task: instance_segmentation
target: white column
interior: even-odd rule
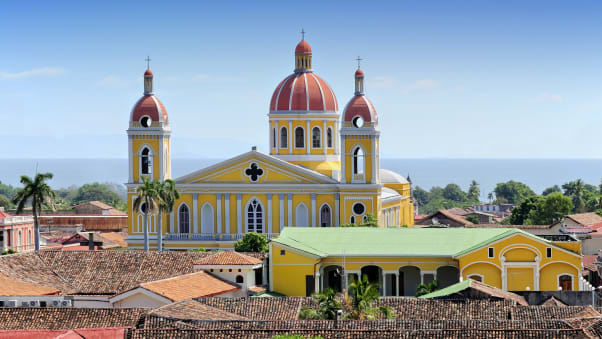
[[[241,194],[237,194],[237,232],[238,234],[242,234],[243,233],[242,228],[242,209],[241,202],[242,196]]]
[[[3,230],[3,251],[7,251],[8,249],[8,234],[7,230]]]
[[[371,170],[372,174],[371,184],[375,184],[376,182],[376,173],[378,169],[377,170],[376,161],[376,138],[373,136],[370,137],[371,141],[371,149],[372,155],[371,153],[372,172]]]
[[[292,120],[289,120],[289,124],[288,135],[289,140],[288,147],[289,155],[293,154],[292,149],[294,138],[294,133],[292,129]]]
[[[382,286],[382,296],[386,296],[387,281],[386,276],[387,278],[387,274],[383,271],[382,276],[383,285]]]
[[[322,138],[323,154],[327,154],[327,121],[325,120],[323,121]]]
[[[159,154],[158,158],[159,168],[159,180],[164,180],[164,174],[165,176],[164,169],[164,137],[160,135],[159,140]]]
[[[276,147],[275,154],[278,155],[281,142],[280,137],[280,131],[279,120],[274,120],[274,127],[276,131],[275,136],[276,143]],[[267,270],[263,270],[266,272],[267,272]]]
[[[198,233],[198,220],[199,216],[198,211],[198,195],[199,194],[195,193],[193,195],[193,233]]]
[[[170,214],[170,233],[175,233],[175,224],[174,220],[175,216],[173,210]]]
[[[312,194],[311,195],[311,215],[312,219],[311,223],[312,227],[316,227],[316,194],[314,193]]]
[[[335,154],[340,154],[340,150],[339,148],[340,144],[339,141],[336,136],[339,135],[340,131],[339,130],[339,123],[338,118],[335,122],[334,126],[333,135],[333,141],[335,150]]]
[[[279,229],[281,233],[284,226],[284,194],[280,193],[282,194],[279,194]]]
[[[344,136],[341,136],[341,141],[340,145],[341,149],[340,153],[341,163],[341,183],[347,183],[346,172],[346,158],[345,149]]]
[[[292,194],[289,193],[288,196],[288,202],[287,200],[288,206],[288,225],[286,226],[293,226],[292,221],[293,214],[292,207]]]
[[[133,136],[129,135],[128,138],[128,143],[129,163],[129,183],[133,183],[133,164],[134,160],[133,145]]]
[[[268,194],[267,197],[268,200],[267,205],[268,205],[267,210],[267,219],[268,217],[267,224],[267,233],[272,233],[272,194]]]
[[[334,221],[336,227],[340,226],[339,210],[340,200],[340,195],[339,193],[335,193],[335,197],[334,216],[335,220]]]
[[[306,152],[309,156],[310,152],[310,144],[312,141],[312,135],[310,129],[310,122],[308,119],[306,122]]]
[[[315,284],[314,289],[316,293],[319,293],[320,291],[320,274],[321,273],[317,272],[315,274]]]
[[[230,195],[231,194],[227,193],[225,195],[225,207],[224,205],[225,213],[225,232],[226,234],[230,234],[230,205],[229,201],[230,199]]]
[[[399,272],[398,270],[395,274],[395,280],[396,284],[395,288],[396,292],[396,296],[399,296],[400,289],[399,287],[401,283],[400,284],[399,277]]]
[[[217,194],[216,212],[217,224],[216,222],[217,228],[217,234],[221,234],[222,232],[222,206],[222,198],[221,200],[222,194],[220,193]]]

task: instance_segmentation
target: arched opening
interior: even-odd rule
[[[276,130],[275,128],[272,128],[272,148],[276,148],[277,147]]]
[[[263,209],[262,205],[258,200],[254,198],[248,203],[247,210],[247,232],[252,232],[263,233]]]
[[[329,148],[333,148],[332,128],[328,127],[327,132],[327,147]]]
[[[413,266],[405,266],[399,269],[399,296],[415,296],[417,287],[421,283],[421,279],[420,268]]]
[[[286,127],[282,127],[280,131],[280,148],[288,148],[288,132]]]
[[[298,227],[305,227],[309,226],[309,221],[308,210],[307,206],[303,203],[299,203],[296,208],[295,213],[295,226]]]
[[[323,289],[330,288],[337,292],[342,292],[343,287],[342,286],[342,279],[343,269],[341,266],[333,265],[324,267],[322,276],[323,278]]]
[[[382,269],[378,266],[373,265],[369,265],[361,268],[361,274],[362,280],[364,275],[368,276],[368,281],[371,283],[375,283],[379,284],[380,287],[382,287]]]
[[[142,150],[141,155],[141,173],[146,175],[148,174],[152,174],[152,155],[149,148],[146,147]]]
[[[452,285],[459,282],[459,272],[458,268],[451,266],[444,266],[437,268],[436,273],[438,288],[444,288]]]
[[[295,147],[298,148],[304,148],[304,129],[301,127],[297,127],[295,130]]]
[[[179,233],[190,233],[190,215],[188,206],[184,204],[180,206],[178,213],[178,225]]]
[[[355,175],[359,175],[364,173],[365,167],[365,157],[364,152],[362,148],[358,146],[353,152],[353,174]]]
[[[355,216],[351,216],[350,218],[350,222],[351,224],[355,224]]]
[[[201,211],[201,233],[210,234],[214,232],[214,215],[212,206],[208,203],[205,203],[202,208]]]
[[[236,283],[243,283],[244,281],[244,279],[242,275],[237,275],[235,279]]]
[[[312,148],[321,148],[321,132],[319,128],[318,127],[314,127],[312,130]]]
[[[331,211],[330,207],[326,204],[324,204],[320,210],[320,223],[321,227],[330,227],[331,225]]]
[[[483,282],[483,276],[478,274],[473,274],[468,276],[466,277],[468,278],[479,282]]]
[[[564,291],[568,291],[573,290],[572,281],[572,276],[567,274],[563,274],[558,277],[558,284],[560,289]]]

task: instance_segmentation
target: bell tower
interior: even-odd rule
[[[140,183],[143,177],[161,181],[171,178],[170,136],[171,132],[167,113],[163,104],[154,94],[153,87],[153,74],[149,66],[150,59],[147,58],[147,69],[144,74],[144,90],[143,95],[137,102],[131,112],[127,133],[128,137],[128,152],[129,168],[128,183]]]

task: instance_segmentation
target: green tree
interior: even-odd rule
[[[530,215],[531,211],[537,209],[537,203],[545,197],[537,196],[532,196],[525,199],[520,205],[516,206],[512,209],[510,217],[507,218],[503,221],[508,220],[508,224],[515,225],[521,225],[525,224]]]
[[[427,284],[422,283],[417,287],[416,296],[417,297],[431,293],[437,290],[438,290],[438,284],[436,280],[433,280],[433,281]]]
[[[342,309],[342,306],[340,302],[336,300],[336,292],[332,289],[327,287],[323,292],[319,293],[315,293],[311,296],[318,304],[318,310],[311,308],[303,306],[299,314],[299,319],[331,320],[335,320],[337,311]]]
[[[0,207],[5,208],[3,209],[7,210],[12,207],[12,204],[10,200],[7,196],[0,194]]]
[[[265,235],[254,232],[250,232],[245,234],[242,238],[235,242],[234,247],[236,252],[261,252],[263,253],[268,251],[268,241]]]
[[[43,207],[47,206],[54,210],[54,205],[55,193],[45,181],[53,178],[53,173],[37,173],[33,180],[29,177],[24,175],[20,177],[20,181],[24,187],[16,192],[13,198],[13,203],[17,204],[17,214],[22,213],[28,201],[31,205],[34,219],[35,247],[36,252],[40,250],[40,240],[38,214],[42,212]]]
[[[456,184],[451,183],[447,185],[446,185],[442,193],[443,198],[457,202],[466,202],[468,199],[467,194]]]
[[[554,185],[554,186],[549,187],[545,189],[542,193],[543,196],[546,196],[552,193],[557,192],[562,192],[562,191],[558,185]]]
[[[468,199],[473,200],[471,201],[479,202],[480,198],[480,188],[479,183],[474,180],[472,180],[468,190]]]
[[[189,249],[188,252],[206,252],[208,251],[204,248],[200,247],[200,248],[193,249]]]
[[[167,214],[171,213],[173,210],[175,202],[180,197],[179,193],[176,188],[176,184],[172,179],[168,179],[162,182],[158,181],[155,182],[158,199],[158,210],[159,214],[158,219],[158,250],[160,253],[163,249],[162,242],[162,213],[164,212]]]
[[[536,194],[528,186],[523,183],[511,180],[505,183],[498,183],[494,190],[495,195],[498,203],[502,203],[519,204],[528,197]]]
[[[379,286],[378,284],[369,282],[367,274],[363,276],[360,280],[354,280],[350,283],[349,290],[349,296],[351,300],[347,300],[347,305],[350,310],[350,312],[345,315],[345,318],[359,320],[374,320],[383,317],[387,319],[394,319],[395,315],[394,310],[387,306],[377,306],[380,297]]]
[[[474,224],[479,224],[479,220],[477,216],[475,215],[469,215],[465,217],[465,221],[466,220]]]
[[[418,206],[423,206],[427,204],[430,200],[429,192],[417,186],[412,190],[412,194]]]
[[[0,195],[3,195],[7,197],[12,200],[14,196],[17,192],[17,189],[10,185],[3,184],[0,180]]]
[[[125,203],[119,194],[114,191],[110,189],[108,184],[103,184],[96,182],[88,184],[85,184],[78,188],[78,189],[72,200],[73,204],[78,204],[93,201],[101,201],[116,208],[122,208]]]
[[[566,183],[562,185],[564,191],[564,195],[571,198],[575,212],[580,213],[585,212],[585,197],[584,199],[586,188],[584,183],[581,179],[577,179],[577,180]]]
[[[488,199],[491,204],[495,198],[494,193],[495,192],[489,192],[488,195]]]
[[[147,253],[149,250],[148,225],[148,216],[154,213],[158,208],[159,196],[157,190],[156,191],[157,185],[152,181],[151,181],[146,177],[142,177],[142,184],[136,188],[136,198],[133,205],[134,210],[141,210],[143,214],[144,226],[144,249]]]
[[[557,192],[542,198],[537,201],[535,209],[531,210],[528,218],[526,222],[530,224],[542,225],[551,224],[572,211],[573,207],[571,199]]]

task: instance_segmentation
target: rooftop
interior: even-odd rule
[[[239,286],[223,280],[208,273],[202,271],[174,277],[140,284],[139,287],[146,289],[173,301],[179,301],[191,298],[204,297],[210,297],[238,290]]]
[[[513,293],[504,291],[472,279],[467,279],[463,281],[425,295],[418,297],[423,299],[442,298],[452,298],[467,290],[472,290],[482,295],[486,295],[492,298],[496,298],[503,299],[515,302],[520,305],[527,306],[527,302],[523,297]]]
[[[262,264],[263,261],[259,259],[242,253],[231,251],[221,251],[203,258],[199,258],[199,260],[195,262],[195,265],[205,265],[209,266],[218,265],[245,266],[251,266],[255,265]]]

